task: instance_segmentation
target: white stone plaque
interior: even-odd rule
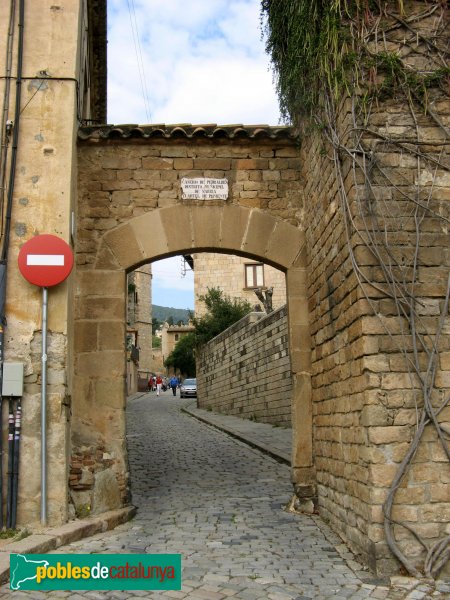
[[[219,178],[215,179],[209,178],[181,178],[182,198],[184,200],[192,199],[195,200],[204,200],[215,199],[226,200],[228,197],[228,180],[225,178]]]

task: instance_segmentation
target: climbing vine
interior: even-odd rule
[[[399,530],[407,531],[423,550],[424,560],[422,570],[429,577],[436,576],[450,556],[450,535],[430,543],[407,521],[394,518],[396,497],[410,470],[426,431],[432,428],[445,458],[450,461],[449,432],[439,418],[450,399],[436,382],[449,313],[450,273],[444,279],[441,268],[431,294],[424,292],[420,283],[420,272],[423,266],[422,252],[431,233],[448,235],[449,203],[436,193],[438,183],[450,170],[448,161],[449,131],[437,107],[447,102],[450,79],[449,58],[449,27],[447,3],[441,0],[262,0],[262,17],[267,49],[272,58],[282,117],[302,129],[315,128],[322,137],[323,157],[332,161],[338,187],[341,214],[352,267],[366,301],[403,358],[416,419],[413,437],[394,477],[383,506],[385,535],[389,548],[411,575],[421,575],[417,559],[408,557],[400,542]],[[378,266],[372,269],[361,263],[358,252],[363,246]],[[403,113],[401,123],[392,123],[387,116],[391,113]],[[378,120],[384,110],[385,122]]]
[[[450,70],[447,62],[448,52],[448,23],[444,15],[447,0],[421,2],[425,8],[408,19],[405,15],[405,0],[262,0],[262,21],[266,39],[266,48],[271,57],[275,72],[281,113],[286,121],[298,121],[299,117],[309,116],[314,118],[323,106],[324,99],[328,94],[337,101],[344,92],[351,94],[365,89],[366,99],[389,94],[394,95],[400,86],[425,100],[427,88],[448,85]],[[402,41],[404,48],[411,47],[417,52],[417,42],[421,40],[427,49],[436,51],[428,55],[431,63],[424,72],[405,63],[397,49],[389,50],[390,45],[386,36],[397,33],[402,28],[411,34]],[[414,23],[435,15],[439,10],[439,17],[435,32],[427,38],[414,29]],[[394,38],[394,47],[399,44]]]

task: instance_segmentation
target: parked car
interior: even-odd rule
[[[180,398],[191,397],[197,397],[197,382],[196,378],[191,378],[189,379],[185,379],[183,383],[181,384],[180,389]]]

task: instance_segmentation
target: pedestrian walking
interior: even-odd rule
[[[156,378],[156,390],[157,396],[159,396],[161,391],[162,383],[162,379],[160,375],[159,374]]]
[[[176,396],[176,390],[178,386],[178,380],[176,376],[175,375],[170,379],[169,383],[173,393],[173,396]]]

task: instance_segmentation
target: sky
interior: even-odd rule
[[[264,49],[260,24],[260,0],[108,0],[108,123],[113,124],[183,123],[252,124],[278,125],[280,119],[277,98],[269,58]],[[189,271],[182,277],[182,258],[176,257],[153,263],[152,304],[193,309],[193,274]]]

